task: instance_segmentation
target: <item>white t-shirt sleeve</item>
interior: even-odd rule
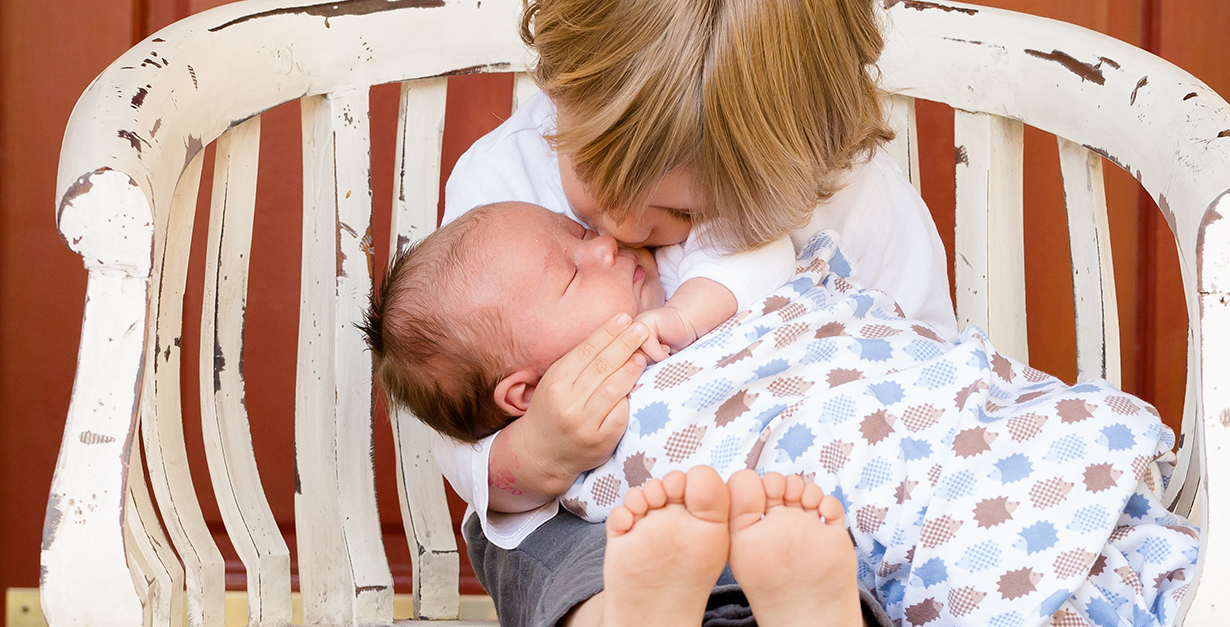
[[[655,251],[655,260],[658,264],[660,280],[668,299],[678,287],[691,278],[707,278],[727,287],[736,298],[738,310],[743,310],[787,282],[794,275],[795,251],[790,238],[786,236],[755,250],[735,253],[729,253],[704,242],[702,226],[693,228],[687,240],[682,244],[660,247]]]
[[[855,169],[844,187],[818,207],[810,226],[791,235],[797,248],[803,246],[815,232],[827,228],[840,233],[842,250],[854,267],[861,286],[882,290],[894,298],[907,317],[927,322],[950,339],[956,336],[957,324],[949,290],[946,253],[928,209],[920,196],[887,153],[878,152],[869,162]]]

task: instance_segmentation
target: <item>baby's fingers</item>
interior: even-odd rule
[[[659,341],[655,337],[651,337],[642,344],[641,349],[648,358],[655,362],[660,362],[670,356],[669,347]]]

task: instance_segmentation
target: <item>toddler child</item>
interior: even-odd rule
[[[797,249],[822,227],[841,232],[847,255],[859,266],[866,285],[893,293],[905,311],[951,335],[957,330],[948,291],[945,255],[925,206],[893,162],[876,148],[891,136],[884,123],[873,69],[883,44],[873,0],[538,0],[527,2],[521,36],[538,54],[532,73],[543,93],[527,100],[504,124],[478,142],[458,161],[445,188],[445,224],[475,206],[511,200],[533,203],[577,219],[625,244],[648,247],[681,243],[694,236],[715,260],[726,251],[748,251],[789,234]],[[627,419],[624,397],[635,378],[609,376],[639,367],[628,344],[633,327],[625,324],[617,335],[598,335],[544,375],[536,398],[522,418],[472,447],[444,438],[435,443],[436,460],[474,512],[479,531],[469,538],[512,550],[558,513],[554,497],[576,474],[608,458]],[[527,591],[526,598],[564,599],[556,610],[596,592],[567,590]],[[527,612],[525,622],[550,625],[561,617],[555,609]],[[554,547],[583,532],[567,531],[544,543]],[[584,351],[604,350],[604,360],[589,360]],[[492,551],[498,562],[521,557]],[[619,366],[601,372],[609,360]]]

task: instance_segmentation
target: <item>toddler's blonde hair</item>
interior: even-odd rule
[[[754,248],[807,224],[816,205],[836,192],[840,172],[869,157],[878,144],[893,137],[883,120],[874,66],[884,45],[871,0],[527,0],[520,36],[539,53],[532,75],[568,121],[549,140],[571,160],[578,176],[606,214],[616,221],[626,220],[668,172],[685,167],[691,172],[696,203],[690,217],[694,223],[714,223],[709,233],[734,250]]]

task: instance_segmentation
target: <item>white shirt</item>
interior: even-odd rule
[[[796,253],[816,231],[827,228],[840,232],[845,253],[865,287],[880,289],[894,297],[907,317],[926,321],[951,338],[958,332],[948,288],[946,255],[928,209],[894,161],[881,151],[851,171],[840,190],[817,208],[810,225],[790,236]],[[517,201],[537,204],[580,222],[564,195],[557,156],[542,135],[554,129],[554,106],[541,92],[532,97],[505,122],[473,144],[458,160],[446,184],[443,223],[449,223],[473,207],[501,201]],[[486,536],[493,544],[509,550],[559,511],[555,500],[532,511],[515,514],[488,512],[488,456],[497,433],[472,446],[436,435],[435,460],[456,491],[478,515]],[[660,251],[659,264],[667,254],[666,273],[675,286],[696,275],[711,278],[733,290],[741,308],[782,284],[766,282],[763,267],[780,268],[782,263],[757,257],[740,270],[729,270],[735,257],[698,246],[691,235],[678,251]],[[738,291],[739,277],[751,277],[750,284],[761,288]],[[774,259],[779,259],[784,247],[771,245],[748,255],[775,248]],[[793,271],[793,254],[787,266],[786,279]]]

